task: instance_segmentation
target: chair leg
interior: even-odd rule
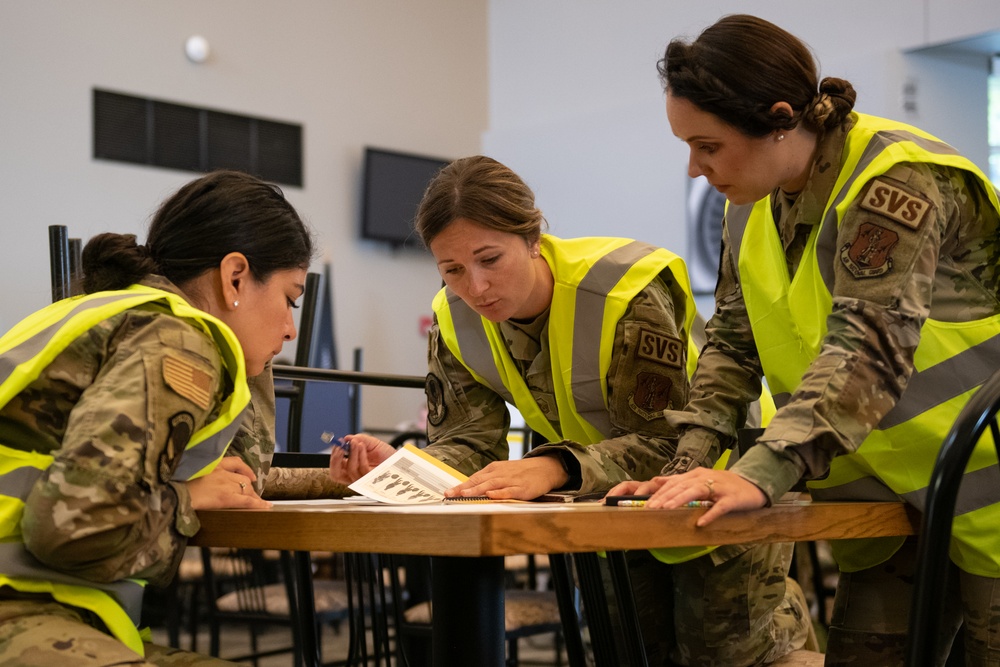
[[[518,638],[512,638],[507,641],[507,658],[505,662],[506,667],[518,667]]]
[[[608,551],[607,556],[608,564],[611,572],[620,621],[623,627],[625,649],[630,663],[639,667],[647,667],[648,663],[641,632],[638,613],[633,595],[630,577],[624,551]]]
[[[250,640],[251,649],[253,654],[252,662],[254,667],[259,667],[259,659],[257,655],[258,651],[258,646],[257,629],[255,624],[251,623],[249,626]]]
[[[594,662],[597,667],[616,667],[620,664],[614,630],[609,610],[609,602],[607,598],[601,573],[599,557],[594,553],[578,553],[573,556],[582,595],[584,612],[589,630]]]
[[[213,618],[210,622],[210,655],[218,657],[220,652],[220,629],[219,622]]]
[[[577,608],[574,602],[574,588],[571,575],[571,557],[567,554],[552,554],[549,558],[553,586],[555,590],[564,632],[556,634],[558,640],[565,639],[569,667],[586,667],[585,653]],[[561,650],[558,655],[561,662]]]

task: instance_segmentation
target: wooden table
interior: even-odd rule
[[[920,516],[902,503],[789,501],[761,510],[724,516],[703,529],[693,525],[704,509],[651,510],[598,505],[488,504],[399,509],[387,506],[330,509],[319,505],[277,505],[271,510],[222,510],[198,512],[203,527],[191,542],[195,545],[277,549],[298,551],[371,552],[428,555],[434,558],[434,572],[448,572],[448,577],[435,578],[433,593],[435,608],[432,645],[435,667],[453,667],[472,664],[501,667],[504,661],[503,594],[503,556],[530,553],[566,553],[763,542],[790,542],[916,534]],[[319,660],[314,646],[305,646],[307,660]]]

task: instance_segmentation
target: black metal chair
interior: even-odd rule
[[[1000,429],[997,424],[1000,410],[1000,370],[988,378],[962,410],[942,444],[928,484],[922,524],[918,542],[919,559],[910,615],[906,664],[910,667],[920,667],[933,664],[943,612],[941,602],[946,586],[945,574],[949,567],[949,548],[952,524],[960,486],[971,454],[984,436],[989,432],[1000,459]]]

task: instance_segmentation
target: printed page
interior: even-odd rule
[[[397,450],[395,454],[357,481],[349,485],[350,489],[368,498],[391,504],[411,504],[438,503],[444,500],[444,491],[466,480],[466,476],[415,447],[409,444]]]

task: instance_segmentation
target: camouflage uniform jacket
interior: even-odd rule
[[[880,181],[928,204],[930,211],[916,228],[894,225],[899,241],[888,250],[892,269],[875,275],[860,275],[845,253],[837,253],[834,268],[833,305],[821,351],[784,408],[774,417],[764,435],[733,469],[759,486],[773,502],[801,478],[822,478],[834,456],[855,451],[871,430],[896,403],[914,369],[913,354],[926,318],[959,323],[1000,313],[1000,220],[978,180],[963,170],[924,163],[900,163],[866,185],[846,211],[838,231],[837,248],[851,247],[864,238],[867,229],[892,225],[884,214],[861,206],[870,187]],[[678,444],[678,461],[689,467],[710,459],[733,437],[744,406],[758,394],[762,370],[750,326],[728,231],[724,229],[720,277],[716,292],[716,313],[707,325],[708,342],[692,381],[691,399],[685,412],[667,413],[667,419],[683,431]],[[794,277],[812,228],[818,225],[841,168],[841,156],[854,116],[843,126],[821,138],[807,186],[795,197],[776,191],[773,196],[774,217],[785,252],[788,274]]]
[[[569,441],[547,444],[530,452],[528,456],[558,452],[572,478],[566,489],[603,490],[627,478],[647,479],[657,473],[673,454],[675,432],[662,417],[664,407],[680,408],[686,401],[688,386],[684,360],[676,368],[649,359],[640,349],[643,331],[685,342],[684,319],[685,295],[667,270],[634,297],[617,326],[608,377],[608,406],[615,437],[589,446]],[[429,335],[428,416],[429,452],[468,475],[492,462],[507,459],[510,414],[503,398],[477,380],[449,351],[436,324]],[[500,327],[511,355],[517,363],[534,399],[553,425],[558,426],[548,343],[549,311],[528,323],[502,322]]]
[[[110,582],[132,577],[163,585],[172,577],[188,539],[200,527],[185,484],[170,479],[191,434],[215,419],[225,394],[226,376],[216,344],[205,334],[156,303],[123,312],[100,323],[74,341],[48,365],[41,375],[0,411],[0,438],[6,447],[52,455],[55,459],[28,495],[22,523],[25,546],[49,567],[96,582]],[[200,380],[198,392],[166,371],[167,366],[180,364]],[[179,290],[163,278],[151,277],[141,284],[180,294]]]

